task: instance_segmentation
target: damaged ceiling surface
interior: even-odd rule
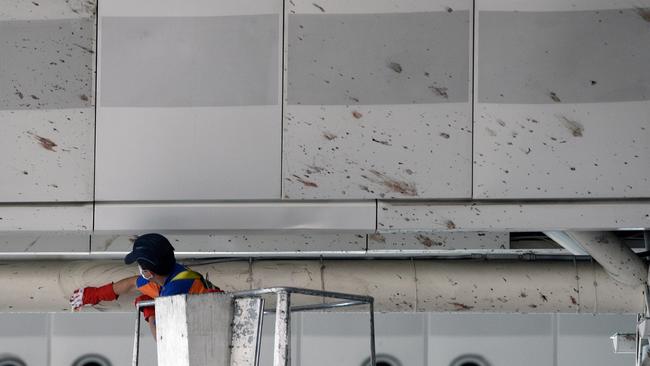
[[[0,301],[0,311],[61,311],[68,293],[90,275],[113,281],[133,269],[106,260],[123,258],[138,233],[163,232],[170,238],[179,258],[211,273],[228,291],[280,284],[373,295],[383,311],[563,312],[642,312],[642,285],[647,282],[647,264],[636,254],[649,250],[645,229],[650,228],[650,68],[650,0],[590,1],[442,0],[249,0],[241,1],[211,0],[63,0],[33,1],[5,0],[0,10],[0,273],[28,289],[43,281],[41,296],[18,292]],[[360,280],[347,285],[346,275]]]

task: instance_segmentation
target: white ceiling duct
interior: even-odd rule
[[[589,255],[574,239],[564,232],[560,231],[545,231],[544,234],[553,240],[564,248],[572,254],[575,255]]]
[[[208,274],[211,281],[226,291],[230,291],[277,286],[289,286],[368,295],[375,297],[377,312],[488,312],[511,313],[638,313],[644,310],[643,289],[626,286],[614,280],[596,263],[584,261],[531,261],[525,262],[481,261],[389,260],[342,260],[302,261],[287,260],[283,261],[240,261],[215,263],[190,266],[195,270]],[[0,288],[6,289],[0,299],[0,312],[36,312],[69,311],[68,298],[75,288],[91,285],[99,285],[137,274],[137,269],[117,261],[8,261],[0,264]],[[103,304],[96,308],[101,311],[133,311],[132,298],[122,296],[118,302]],[[313,303],[313,299],[304,299],[297,297],[293,304]],[[266,306],[273,306],[270,300]]]
[[[567,231],[565,234],[573,240],[576,246],[582,248],[590,255],[617,281],[626,285],[634,287],[638,287],[647,283],[648,279],[648,268],[645,262],[626,245],[612,232],[584,231]]]

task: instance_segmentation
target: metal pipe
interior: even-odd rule
[[[611,232],[573,231],[569,231],[565,233],[571,238],[600,264],[613,279],[628,286],[635,287],[639,287],[647,283],[648,279],[648,268],[645,262],[638,256],[616,236]]]
[[[256,341],[255,356],[255,362],[254,366],[259,366],[260,363],[261,351],[262,332],[263,328],[265,299],[261,299],[260,304],[258,318],[257,337]]]
[[[134,340],[133,352],[132,361],[132,366],[138,366],[139,358],[139,351],[140,329],[140,313],[139,308],[138,306],[136,313],[135,331]]]
[[[369,309],[370,331],[370,350],[371,354],[370,358],[371,362],[370,366],[376,366],[376,360],[375,337],[375,331],[374,308],[374,301],[369,302]]]
[[[328,310],[361,305],[365,305],[367,303],[356,301],[348,301],[346,302],[324,303],[311,305],[293,306],[290,311],[292,312],[314,311],[321,310]],[[263,313],[268,314],[275,313],[276,309],[265,309]]]
[[[226,291],[235,292],[243,289],[286,286],[372,296],[375,300],[375,310],[382,312],[459,312],[540,313],[556,312],[565,313],[644,313],[644,288],[631,288],[613,280],[601,267],[586,261],[470,261],[406,260],[326,260],[320,261],[279,261],[227,262],[190,266],[194,270],[209,275],[211,281]],[[136,266],[126,266],[120,261],[10,261],[0,263],[0,288],[5,290],[0,300],[0,312],[44,312],[69,311],[68,298],[75,288],[99,285],[137,274]],[[95,305],[96,310],[133,312],[133,296],[122,295],[117,301]],[[313,304],[313,296],[296,296],[292,302],[294,306]],[[267,306],[275,306],[275,299],[269,299]],[[89,306],[83,311],[94,311]]]

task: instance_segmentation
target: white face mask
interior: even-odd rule
[[[150,275],[148,278],[145,274],[145,270],[143,270],[141,266],[138,265],[139,271],[141,276],[146,280],[151,280],[153,278],[153,274],[148,270],[146,270]]]

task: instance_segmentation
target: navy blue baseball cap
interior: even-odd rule
[[[156,233],[150,233],[138,237],[134,242],[132,251],[125,256],[124,263],[131,264],[137,261],[144,267],[151,270],[156,273],[161,275],[168,274],[172,269],[175,263],[174,250],[168,239],[161,235]]]

